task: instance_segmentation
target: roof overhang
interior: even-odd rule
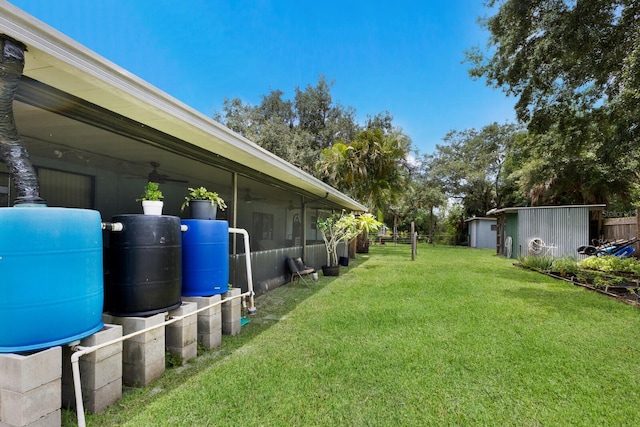
[[[467,219],[463,222],[480,221],[496,221],[496,218],[494,217],[472,217]]]
[[[552,209],[580,208],[585,208],[592,211],[603,210],[606,208],[606,204],[592,204],[588,205],[572,205],[550,206],[521,207],[513,207],[498,209],[492,209],[485,214],[488,216],[499,216],[505,214],[512,213],[516,213],[520,211],[529,210]]]
[[[365,206],[206,116],[156,88],[122,68],[105,59],[68,37],[14,6],[4,2],[0,6],[0,31],[26,45],[24,75],[36,81],[127,118],[143,126],[147,126],[183,142],[192,149],[203,150],[249,168],[259,174],[292,186],[313,197],[323,198],[335,205],[355,211],[367,211]]]

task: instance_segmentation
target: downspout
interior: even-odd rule
[[[13,102],[24,67],[24,57],[25,45],[4,35],[0,35],[2,54],[0,58],[0,153],[9,170],[10,174],[13,178],[17,193],[15,204],[28,204],[45,205],[45,201],[41,198],[39,193],[40,189],[37,174],[29,158],[28,152],[21,139],[16,126],[13,111]]]

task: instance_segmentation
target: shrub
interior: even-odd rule
[[[577,273],[579,269],[577,261],[575,258],[558,258],[553,261],[551,267],[551,271],[558,272],[562,275],[566,275],[573,274]]]
[[[579,267],[581,268],[606,272],[625,272],[637,274],[640,274],[640,262],[634,258],[622,258],[611,255],[599,257],[595,256],[589,257],[579,262]]]
[[[526,257],[520,257],[519,261],[523,265],[530,268],[537,270],[544,271],[548,271],[551,267],[553,262],[553,258],[544,256],[530,256]]]

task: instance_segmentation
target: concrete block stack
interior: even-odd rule
[[[183,302],[180,307],[169,312],[170,317],[188,316],[183,319],[166,326],[166,347],[168,352],[180,358],[184,366],[188,361],[197,357],[197,338],[198,334],[197,327],[197,303],[193,302]]]
[[[199,312],[197,316],[197,327],[198,341],[204,348],[211,349],[220,346],[222,341],[221,318],[221,308],[219,304]],[[214,296],[194,297],[182,297],[183,302],[196,302],[199,309],[206,307],[214,303],[221,301],[221,295],[212,295]]]
[[[11,353],[0,355],[0,426],[34,427],[55,426],[61,426],[61,400],[62,354],[62,347],[53,347],[48,349],[24,355]]]
[[[238,296],[242,293],[240,288],[233,288],[223,294],[223,299],[235,296],[238,297],[222,304],[222,333],[225,335],[229,335],[233,336],[239,334],[241,331],[241,300]]]
[[[122,397],[123,371],[122,362],[123,342],[117,342],[91,353],[81,356],[79,360],[79,367],[84,408],[86,412],[93,413],[101,412],[116,402]],[[65,345],[63,352],[62,401],[65,408],[76,408],[76,401],[71,363],[72,349]],[[80,341],[80,346],[87,347],[93,347],[122,337],[123,329],[121,325],[105,324],[102,330]]]
[[[125,340],[123,344],[123,384],[132,387],[145,387],[164,373],[165,369],[165,327],[162,326]],[[103,319],[105,323],[122,325],[124,336],[129,334],[162,324],[167,316],[167,311],[147,317],[121,317],[104,314]]]

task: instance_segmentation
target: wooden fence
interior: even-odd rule
[[[640,210],[636,210],[636,216],[632,217],[614,218],[604,218],[604,237],[606,240],[613,241],[621,239],[630,239],[638,236],[638,231],[640,228]],[[640,242],[633,245],[636,251],[634,255],[640,254]]]

